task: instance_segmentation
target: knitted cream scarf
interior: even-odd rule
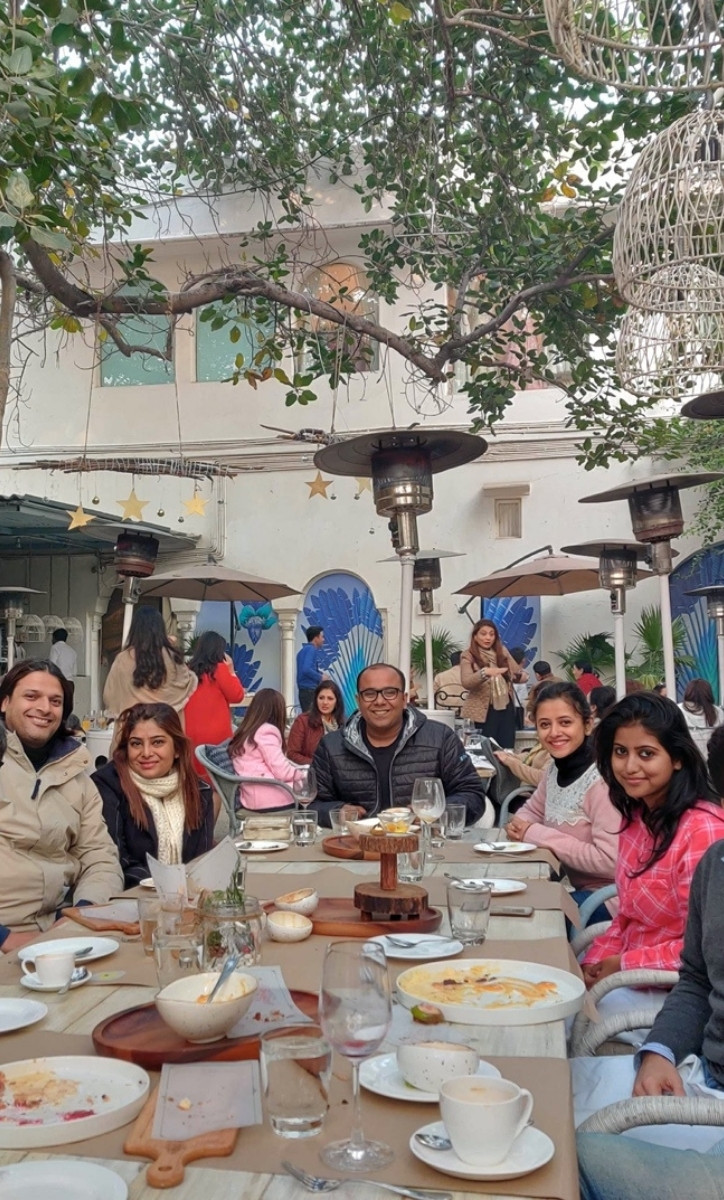
[[[158,838],[157,858],[164,864],[173,864],[182,862],[182,847],[185,824],[185,805],[179,790],[179,778],[177,770],[161,778],[148,779],[130,770],[130,776],[153,816]]]

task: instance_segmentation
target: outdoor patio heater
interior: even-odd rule
[[[434,682],[432,628],[432,615],[434,608],[434,591],[440,587],[442,582],[440,561],[442,558],[462,556],[461,552],[449,552],[435,549],[419,551],[415,560],[413,576],[413,590],[419,593],[419,603],[424,621],[426,689],[428,709],[434,710]],[[396,561],[397,555],[380,561],[387,562]]]
[[[26,614],[29,595],[42,594],[39,590],[20,586],[1,586],[0,591],[0,619],[6,623],[6,669],[10,671],[15,661],[15,644],[16,624]]]
[[[579,503],[599,503],[628,499],[634,537],[650,546],[649,559],[651,569],[659,576],[661,617],[664,659],[664,672],[667,694],[676,700],[676,683],[669,580],[672,569],[671,539],[682,535],[684,526],[680,495],[682,489],[700,486],[724,477],[720,472],[698,472],[656,476],[646,480],[633,482],[581,499]]]
[[[687,595],[706,598],[708,615],[715,623],[716,627],[719,688],[719,701],[721,705],[724,698],[724,583],[720,584],[709,584],[687,591]]]
[[[153,574],[159,548],[158,539],[151,535],[135,531],[123,531],[118,537],[115,545],[114,564],[118,574],[124,581],[122,597],[124,608],[121,648],[125,647],[132,620],[135,605],[138,601],[138,591],[137,580]]]
[[[624,616],[626,609],[626,591],[635,587],[638,571],[637,563],[646,557],[647,547],[642,543],[612,540],[581,543],[562,547],[565,553],[588,555],[599,558],[599,579],[601,587],[609,590],[614,627],[615,678],[617,700],[625,696],[626,686]]]
[[[419,550],[417,516],[430,511],[433,503],[432,475],[460,466],[481,456],[488,449],[485,440],[472,434],[450,430],[419,430],[367,434],[333,443],[316,452],[314,462],[319,469],[337,475],[372,478],[374,500],[377,514],[396,521],[397,539],[394,547],[401,565],[400,628],[398,665],[409,684],[415,557]]]

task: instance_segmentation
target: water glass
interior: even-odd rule
[[[300,846],[306,846],[313,845],[315,841],[317,825],[317,816],[316,812],[308,812],[295,812],[292,816],[292,830],[295,843]]]
[[[345,806],[339,806],[329,810],[330,827],[334,836],[343,836],[346,832],[346,823]]]
[[[144,953],[149,956],[153,955],[153,945],[152,936],[159,923],[159,919],[161,911],[161,900],[156,896],[142,896],[137,899],[141,940]]]
[[[466,821],[466,806],[463,804],[448,804],[440,819],[442,824],[443,831],[445,839],[456,840],[460,840],[464,836]]]
[[[299,1026],[290,1026],[264,1033],[260,1040],[260,1068],[266,1112],[274,1132],[284,1138],[302,1138],[312,1136],[321,1131],[327,1110],[332,1061],[332,1050],[320,1027],[311,1023]]]
[[[402,883],[419,883],[424,875],[426,856],[422,848],[412,852],[400,854],[397,859],[398,869],[398,881]]]
[[[464,884],[450,879],[447,884],[447,903],[452,935],[465,945],[482,944],[485,940],[489,924],[492,887],[490,883],[482,880],[472,883],[468,880]]]
[[[201,972],[203,938],[198,932],[190,932],[166,931],[157,926],[152,935],[152,942],[159,987],[163,988],[175,980]]]

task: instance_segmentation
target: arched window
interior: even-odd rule
[[[309,313],[303,320],[302,327],[307,333],[300,369],[320,369],[335,376],[352,372],[364,373],[377,370],[379,363],[379,344],[345,325]],[[304,290],[311,297],[332,305],[341,312],[363,317],[377,324],[378,318],[378,299],[370,289],[364,273],[347,262],[333,262],[312,272],[306,279]]]

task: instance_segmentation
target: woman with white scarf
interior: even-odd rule
[[[149,874],[146,857],[149,853],[164,864],[186,863],[210,849],[213,843],[214,816],[211,789],[199,780],[193,768],[191,744],[182,730],[178,714],[169,704],[135,704],[123,712],[118,722],[117,741],[112,760],[93,774],[93,779],[101,795],[104,817],[118,850],[126,887],[133,887]]]
[[[338,685],[329,678],[320,682],[315,691],[311,707],[308,712],[302,713],[295,718],[288,735],[286,752],[289,759],[302,765],[310,765],[321,739],[328,733],[333,732],[344,725],[345,719],[344,701]]]

